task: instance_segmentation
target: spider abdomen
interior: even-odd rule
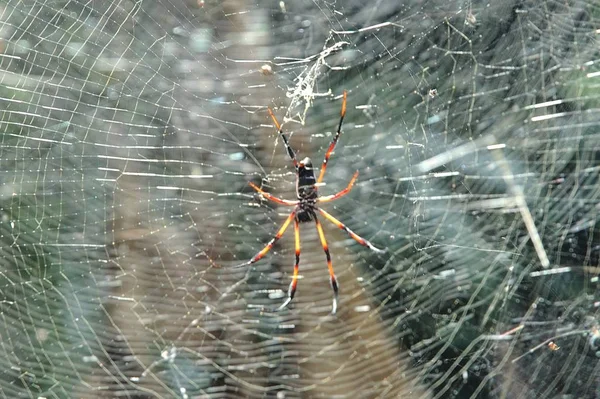
[[[301,223],[308,222],[316,220],[316,215],[314,211],[314,204],[302,202],[298,206],[298,210],[296,215],[296,219]]]

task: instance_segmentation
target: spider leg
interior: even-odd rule
[[[266,192],[251,182],[250,181],[249,185],[265,198],[267,199],[283,205],[290,206],[294,206],[298,204],[298,201],[292,201],[278,198]]]
[[[288,291],[288,298],[284,302],[277,310],[280,310],[286,307],[292,300],[295,294],[297,286],[299,266],[300,256],[300,242],[299,223],[298,219],[294,219],[295,246],[295,263],[293,273],[292,281],[290,284]]]
[[[276,234],[264,248],[259,252],[250,260],[236,267],[239,267],[252,264],[258,261],[264,257],[272,248],[276,242],[280,239],[287,229],[292,220],[294,219],[296,214],[296,209],[290,213],[290,214],[279,230]]]
[[[347,92],[344,90],[343,95],[342,107],[340,113],[340,119],[337,131],[332,140],[325,155],[325,156],[320,172],[317,183],[321,183],[323,179],[326,169],[328,161],[334,149],[341,134],[341,129],[342,125],[346,112],[346,108]]]
[[[329,202],[340,198],[350,192],[358,176],[359,172],[357,171],[356,171],[346,188],[339,192],[333,195],[318,197],[317,202]]]
[[[315,220],[317,229],[321,243],[326,256],[328,268],[330,276],[330,281],[334,294],[332,309],[332,314],[335,314],[337,310],[338,290],[338,285],[337,280],[335,276],[332,264],[331,257],[326,239],[323,231],[322,226],[315,214],[314,216]]]
[[[355,233],[347,227],[340,221],[322,209],[316,208],[325,218],[334,224],[339,228],[347,232],[351,238],[352,238],[362,245],[365,246],[378,253],[384,253],[385,251],[374,246],[367,240],[361,237]]]
[[[298,169],[298,162],[294,151],[289,144],[287,137],[285,135],[281,126],[277,120],[274,114],[270,108],[268,108],[268,112],[276,127],[283,140],[287,152],[292,161],[295,168]]]

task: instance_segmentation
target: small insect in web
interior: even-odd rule
[[[266,192],[252,183],[249,185],[265,198],[279,204],[294,207],[289,215],[276,234],[265,247],[247,262],[239,266],[250,265],[262,259],[272,248],[285,232],[292,221],[294,222],[295,242],[295,262],[292,279],[288,291],[288,297],[277,310],[285,308],[294,298],[297,286],[300,257],[300,235],[299,224],[314,221],[322,247],[325,253],[330,277],[330,283],[334,294],[332,312],[336,314],[339,288],[332,264],[331,256],[322,226],[317,216],[318,212],[325,218],[344,231],[354,240],[376,252],[382,253],[386,250],[378,249],[368,241],[355,233],[332,215],[317,206],[318,203],[324,203],[336,200],[349,193],[358,177],[358,171],[356,171],[346,188],[336,194],[327,196],[318,196],[318,186],[323,180],[329,159],[336,145],[341,134],[342,123],[346,113],[347,92],[344,91],[339,123],[337,130],[328,148],[323,161],[318,178],[315,177],[312,161],[307,157],[298,162],[294,151],[290,146],[288,140],[271,109],[268,109],[269,114],[283,141],[286,151],[291,159],[296,172],[296,188],[297,200],[293,201],[278,198]]]

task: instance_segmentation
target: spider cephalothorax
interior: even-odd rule
[[[268,111],[278,131],[282,138],[287,152],[292,161],[296,171],[296,186],[297,200],[293,201],[278,198],[264,191],[252,183],[249,184],[265,198],[280,204],[295,207],[277,233],[265,247],[250,260],[240,266],[254,263],[261,259],[270,251],[276,241],[280,239],[292,221],[294,221],[295,241],[295,256],[296,260],[292,278],[288,291],[288,298],[278,309],[286,307],[292,300],[296,291],[300,256],[300,245],[299,224],[312,221],[316,223],[317,230],[327,261],[331,284],[334,294],[332,313],[336,313],[338,293],[338,284],[334,272],[327,242],[320,222],[317,216],[317,212],[341,229],[347,232],[354,240],[376,252],[384,252],[353,232],[341,222],[327,212],[317,206],[317,203],[328,202],[335,200],[347,194],[351,189],[358,176],[358,170],[354,175],[345,189],[333,195],[322,197],[318,196],[318,185],[322,182],[328,161],[341,134],[341,129],[346,110],[347,94],[344,90],[342,106],[338,128],[326,153],[318,178],[315,177],[312,161],[307,157],[298,163],[294,150],[290,146],[287,138],[283,132],[281,126],[270,109]]]

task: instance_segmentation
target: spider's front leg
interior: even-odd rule
[[[343,121],[346,113],[347,92],[344,89],[343,96],[342,107],[340,113],[340,118],[337,130],[329,146],[324,159],[317,182],[317,183],[321,183],[324,177],[328,162],[331,155],[335,147],[342,132],[341,130]]]
[[[350,192],[358,176],[359,173],[360,172],[356,171],[353,176],[346,188],[337,193],[333,195],[320,197],[317,200],[317,202],[329,202],[338,199],[347,194]]]
[[[282,126],[280,125],[271,109],[269,108],[268,107],[268,112],[270,116],[278,131],[278,134],[280,134],[282,138],[287,152],[289,156],[292,161],[295,168],[298,169],[298,162],[294,151],[291,147],[287,138],[283,132]]]

